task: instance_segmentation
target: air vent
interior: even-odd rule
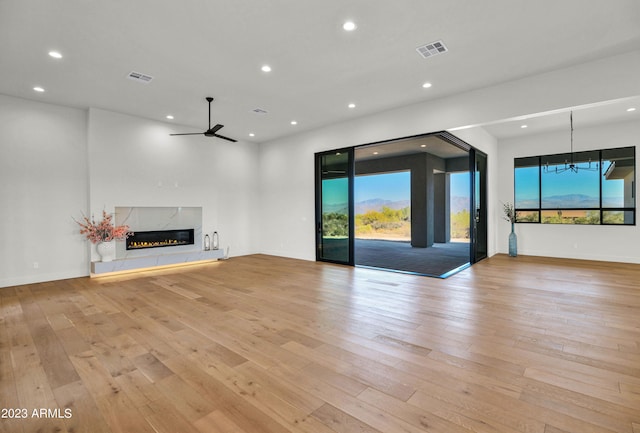
[[[148,75],[144,74],[134,71],[133,71],[128,74],[127,78],[131,79],[132,80],[146,84],[147,84],[153,80],[153,77]]]
[[[416,48],[416,51],[424,58],[428,58],[440,54],[447,52],[448,50],[442,41],[436,41]]]
[[[267,114],[268,112],[265,110],[260,108],[256,108],[252,110],[251,110],[254,114],[263,115]]]

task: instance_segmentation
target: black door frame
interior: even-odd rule
[[[315,153],[315,200],[316,206],[315,217],[316,239],[316,261],[321,261],[355,266],[354,254],[355,234],[354,201],[354,184],[355,170],[354,151],[355,147],[338,149]],[[344,261],[330,259],[323,256],[323,227],[322,204],[322,189],[323,171],[322,162],[323,156],[331,155],[333,154],[346,154],[348,159],[346,176],[348,180],[348,260]]]
[[[472,147],[469,156],[471,180],[471,200],[470,227],[471,231],[470,235],[470,239],[472,247],[470,253],[470,264],[476,263],[488,256],[488,217],[487,206],[488,202],[487,191],[487,166],[488,158],[486,154]],[[480,177],[480,185],[477,184],[477,177]],[[480,194],[475,194],[478,189]]]

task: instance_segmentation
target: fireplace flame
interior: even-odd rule
[[[129,249],[137,249],[159,247],[166,246],[185,245],[190,244],[186,241],[181,241],[173,239],[165,239],[167,240],[155,241],[151,242],[145,241],[133,241],[128,244]]]

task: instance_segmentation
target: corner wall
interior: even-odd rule
[[[595,226],[540,224],[515,224],[515,231],[518,237],[518,254],[529,255],[623,262],[640,263],[640,253],[637,246],[640,242],[640,226],[638,222],[639,212],[636,212],[636,226]],[[558,153],[562,149],[569,149],[569,135],[567,131],[533,135],[520,138],[499,141],[499,175],[501,180],[498,190],[500,202],[514,202],[514,158]],[[576,151],[632,146],[636,146],[636,184],[640,166],[640,121],[609,124],[574,130],[574,147]],[[497,229],[499,253],[508,253],[508,235],[510,231],[510,224],[502,220]],[[639,189],[636,185],[635,198]],[[636,197],[636,207],[640,203]],[[572,173],[563,173],[565,177]]]

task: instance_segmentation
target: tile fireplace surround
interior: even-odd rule
[[[194,244],[171,246],[160,248],[133,250],[126,250],[125,242],[116,242],[116,259],[111,262],[92,262],[91,270],[92,274],[100,274],[132,270],[157,266],[185,263],[222,258],[225,253],[221,250],[203,251],[202,207],[115,207],[115,225],[128,225],[133,232],[140,231],[148,231],[194,229]]]

